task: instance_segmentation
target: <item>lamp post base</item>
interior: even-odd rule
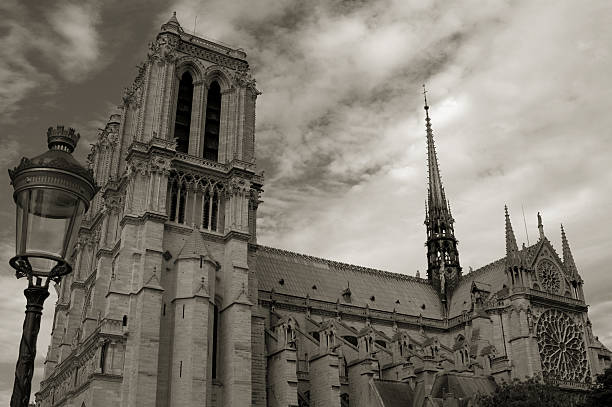
[[[24,289],[24,294],[27,300],[23,330],[19,352],[19,357],[16,365],[14,386],[10,403],[10,407],[28,407],[30,397],[32,376],[34,372],[34,365],[36,353],[36,347],[44,301],[49,296],[48,285],[48,279],[44,285],[39,277],[34,280],[30,279],[28,288]]]

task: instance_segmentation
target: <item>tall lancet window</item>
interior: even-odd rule
[[[207,102],[205,128],[204,143],[203,158],[214,161],[218,161],[219,137],[221,106],[221,90],[218,82],[213,81],[209,88],[207,96]]]
[[[178,152],[187,153],[189,145],[189,135],[191,118],[193,94],[193,80],[191,75],[189,72],[185,72],[182,76],[179,83],[178,99],[177,100],[174,136],[177,141],[177,145],[176,149]]]

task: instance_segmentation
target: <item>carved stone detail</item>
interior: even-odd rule
[[[166,61],[167,62],[172,62],[176,60],[176,50],[178,46],[179,42],[179,38],[174,36],[168,35],[159,35],[155,41],[149,45],[149,51],[148,55],[149,59],[160,62]]]

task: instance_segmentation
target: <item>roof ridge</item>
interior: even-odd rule
[[[312,261],[319,261],[331,266],[346,270],[357,271],[372,274],[376,274],[391,278],[396,278],[415,282],[427,285],[430,285],[428,280],[404,274],[391,272],[384,270],[376,269],[368,267],[350,264],[309,255],[282,249],[275,248],[263,245],[257,244],[257,249],[262,249],[269,252],[283,255],[287,255]]]
[[[498,263],[505,261],[507,256],[505,256],[501,258],[493,261],[483,266],[476,269],[469,273],[464,275],[463,278],[473,277],[491,269],[492,267]],[[539,242],[538,242],[526,247],[519,250],[519,253],[524,252],[528,252],[530,248],[531,249],[538,245]]]

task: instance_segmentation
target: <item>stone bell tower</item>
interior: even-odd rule
[[[259,93],[250,74],[245,52],[183,32],[175,14],[159,31],[132,85],[125,90],[119,113],[113,115],[88,157],[101,190],[93,200],[76,253],[75,272],[61,289],[45,377],[37,397],[42,406],[51,406],[67,400],[70,405],[139,406],[250,406],[252,395],[252,307],[256,300],[256,288],[249,281],[248,244],[256,241],[256,215],[263,178],[256,171],[254,150],[255,102]]]

